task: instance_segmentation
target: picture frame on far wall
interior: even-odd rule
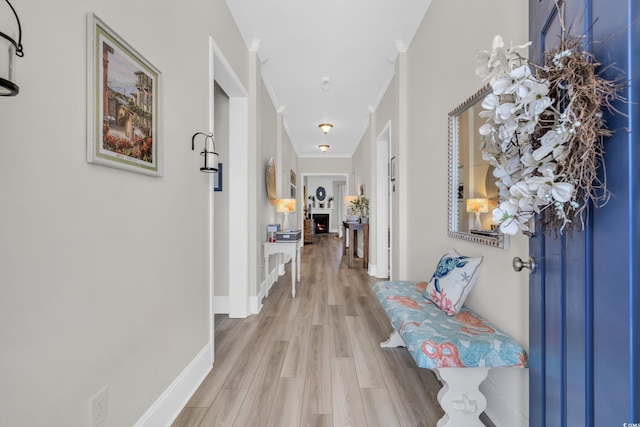
[[[87,162],[154,176],[162,176],[161,93],[161,72],[93,13],[89,13],[87,19]]]
[[[222,191],[223,189],[223,165],[222,163],[218,163],[218,170],[217,172],[213,174],[213,183],[214,191]]]

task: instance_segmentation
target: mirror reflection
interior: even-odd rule
[[[486,86],[455,109],[449,115],[449,236],[497,247],[505,248],[505,237],[498,230],[493,222],[492,210],[498,205],[498,190],[492,167],[482,158],[481,149],[481,137],[478,129],[486,120],[478,115],[482,110],[481,102],[489,91],[490,87]]]

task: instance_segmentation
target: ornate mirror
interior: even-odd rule
[[[482,101],[491,88],[487,85],[449,113],[449,171],[448,236],[496,247],[505,248],[506,238],[493,224],[492,210],[498,205],[498,191],[493,174],[493,169],[482,157],[480,149],[481,143],[479,129],[486,120],[479,116]]]

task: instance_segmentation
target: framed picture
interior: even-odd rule
[[[223,167],[222,163],[218,163],[218,170],[217,172],[213,174],[214,187],[214,191],[222,191],[223,187]]]
[[[94,14],[90,13],[87,19],[87,55],[88,59],[87,98],[87,162],[155,176],[162,176],[162,146],[160,120],[161,72],[157,69]]]
[[[296,186],[292,185],[291,184],[290,191],[290,198],[295,199],[296,199]]]
[[[394,155],[390,160],[390,181],[395,181],[396,179],[396,158]]]

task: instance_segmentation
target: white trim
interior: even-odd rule
[[[391,137],[391,123],[389,120],[376,138],[375,150],[376,156],[376,233],[376,263],[380,266],[378,278],[385,278],[390,277],[389,272],[390,268],[389,264],[390,252],[389,246],[387,242],[390,229],[390,178],[389,174]]]
[[[376,265],[369,262],[368,267],[368,272],[367,272],[369,276],[376,276],[377,267]]]
[[[229,297],[227,296],[214,296],[213,299],[212,309],[214,314],[228,314],[229,312]]]
[[[147,427],[170,426],[179,415],[192,396],[201,384],[212,368],[211,355],[213,348],[209,342],[196,356],[178,376],[160,396],[134,425],[134,427]]]
[[[210,47],[213,64],[210,76],[211,82],[215,81],[229,97],[229,157],[227,161],[229,201],[229,206],[233,206],[234,215],[229,215],[229,229],[234,230],[233,237],[229,242],[229,283],[234,283],[229,288],[229,318],[246,318],[249,314],[249,268],[249,226],[249,183],[249,105],[247,91],[220,49],[212,38],[210,38]],[[213,301],[213,287],[211,287],[211,293]]]
[[[492,380],[492,375],[499,369],[509,369],[507,368],[493,368],[489,374],[488,378],[480,385],[480,390],[485,396],[487,400],[487,406],[485,409],[485,413],[496,427],[529,427],[529,421],[528,417],[514,406],[510,400],[502,393]],[[511,368],[509,371],[513,371]]]
[[[257,295],[250,297],[250,306],[251,314],[259,314],[263,306],[262,303],[262,299],[264,298],[265,294],[264,294],[261,289],[258,295]],[[264,282],[261,282],[260,289],[264,284]]]

